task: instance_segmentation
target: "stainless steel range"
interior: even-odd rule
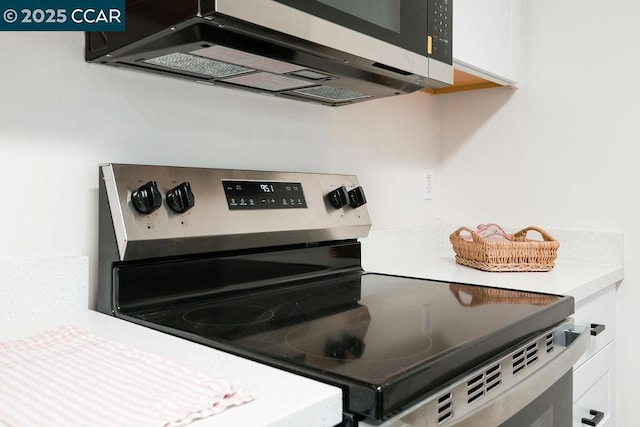
[[[358,239],[367,235],[371,225],[364,191],[353,175],[296,173],[110,164],[100,166],[99,271],[98,310],[124,319],[340,387],[343,391],[343,425],[428,426],[567,426],[571,418],[571,368],[587,344],[588,332],[570,320],[575,306],[571,297],[523,292],[363,272]]]

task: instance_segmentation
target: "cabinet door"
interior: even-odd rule
[[[602,427],[613,423],[613,415],[612,411],[613,405],[613,378],[614,348],[615,342],[611,342],[598,353],[578,368],[574,370],[573,405],[573,427],[585,427],[589,424],[582,424],[582,418],[593,419],[594,415],[590,414],[591,410],[599,411],[603,414],[601,418],[597,423],[597,427]]]
[[[574,366],[579,367],[606,345],[614,340],[615,336],[616,323],[615,308],[615,286],[611,286],[576,303],[574,318],[576,323],[588,326],[595,324],[603,325],[605,329],[591,337],[590,343],[584,354]]]
[[[460,70],[500,84],[513,85],[519,81],[520,66],[521,0],[453,0],[453,55],[455,67]]]

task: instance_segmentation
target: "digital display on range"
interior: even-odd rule
[[[236,210],[269,209],[286,209],[305,208],[307,207],[301,183],[291,182],[257,181],[225,181],[222,182],[229,209]]]

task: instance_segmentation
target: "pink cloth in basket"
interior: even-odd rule
[[[231,406],[240,405],[254,399],[253,395],[225,380],[213,378],[207,374],[196,372],[152,353],[129,347],[105,338],[96,336],[74,326],[62,326],[25,339],[0,343],[0,426],[3,422],[11,426],[181,426],[219,413]]]

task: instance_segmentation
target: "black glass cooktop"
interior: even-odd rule
[[[359,273],[330,277],[310,283],[294,285],[247,294],[173,306],[169,309],[146,310],[128,315],[174,334],[341,386],[345,389],[347,409],[365,416],[380,419],[509,347],[531,334],[551,326],[573,313],[573,298],[393,276]]]

